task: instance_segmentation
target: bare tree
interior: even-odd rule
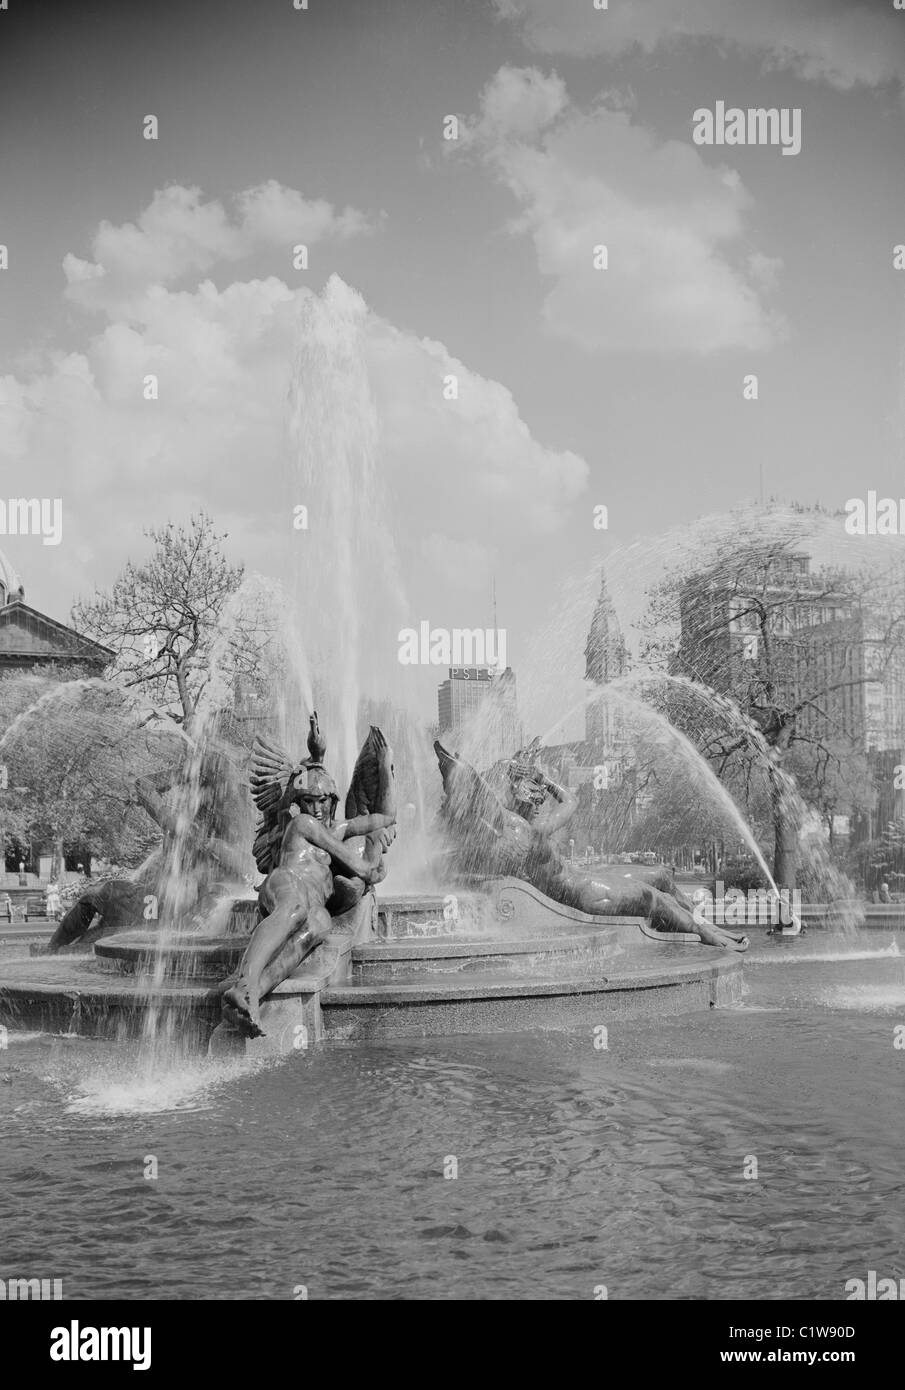
[[[225,680],[229,683],[244,675],[253,680],[269,636],[266,615],[258,604],[242,603],[243,566],[229,564],[221,547],[227,533],[216,533],[211,519],[203,513],[192,517],[187,527],[170,524],[144,533],[155,543],[151,557],[141,565],[129,562],[109,593],[96,593],[92,599],[77,602],[72,609],[72,625],[110,647],[117,654],[111,674],[127,688],[139,688],[151,703],[191,735],[201,703],[212,682]]]

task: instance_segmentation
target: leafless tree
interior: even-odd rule
[[[142,564],[128,563],[108,594],[97,592],[92,599],[76,602],[71,613],[73,626],[111,648],[117,654],[110,675],[128,689],[140,689],[152,706],[192,735],[201,702],[215,681],[231,685],[241,676],[255,681],[263,652],[270,639],[268,616],[261,604],[243,599],[244,567],[228,563],[222,545],[227,533],[216,533],[212,520],[204,513],[192,517],[187,527],[171,524],[145,532],[155,545],[150,558]]]

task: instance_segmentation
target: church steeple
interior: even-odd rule
[[[585,649],[586,665],[586,679],[598,686],[605,685],[628,671],[628,653],[619,622],[606,583],[605,572],[601,568],[601,588],[595,608]],[[585,715],[586,739],[600,754],[605,750],[612,750],[621,739],[624,733],[621,715],[612,703],[604,698],[588,702]]]
[[[601,569],[601,588],[593,616],[585,650],[586,664],[586,678],[597,684],[603,684],[625,673],[628,665],[627,649],[618,620],[606,583],[605,573]]]

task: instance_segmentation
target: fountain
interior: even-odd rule
[[[92,955],[12,960],[0,972],[0,1016],[6,1026],[111,1038],[177,1036],[183,1044],[212,1050],[286,1054],[325,1039],[355,1040],[400,1035],[498,1031],[600,1024],[628,1017],[668,1015],[736,1001],[742,989],[738,957],[725,949],[733,940],[691,925],[678,897],[641,878],[621,875],[609,904],[599,910],[583,897],[581,875],[572,875],[568,891],[558,892],[563,867],[538,881],[516,854],[462,856],[453,836],[447,848],[445,893],[374,896],[387,871],[382,858],[396,834],[392,758],[379,730],[372,729],[356,763],[342,822],[335,823],[336,790],[323,765],[326,745],[313,715],[307,758],[296,761],[262,739],[256,744],[251,783],[262,819],[254,847],[259,869],[267,874],[258,894],[219,901],[200,923],[185,924],[185,911],[198,889],[170,904],[163,930],[130,929],[95,939]],[[451,827],[484,840],[490,786],[470,770],[457,787],[449,772],[468,768],[440,750]],[[199,879],[198,863],[181,860],[185,880]]]
[[[665,1015],[734,1002],[741,992],[740,960],[729,934],[688,929],[690,914],[670,886],[621,875],[608,904],[598,903],[573,874],[565,890],[562,866],[542,879],[504,855],[464,867],[448,837],[440,857],[426,808],[441,789],[395,642],[408,613],[389,518],[392,508],[380,462],[380,424],[368,382],[364,301],[334,276],[322,294],[303,301],[287,414],[286,514],[305,502],[312,521],[301,546],[295,532],[286,567],[296,584],[268,601],[282,632],[284,663],[271,691],[270,732],[260,737],[252,757],[252,793],[262,820],[253,853],[264,882],[253,892],[248,840],[239,828],[252,805],[230,756],[217,763],[216,727],[226,685],[213,667],[230,646],[231,632],[215,645],[205,702],[187,739],[182,772],[169,789],[145,785],[141,801],[164,832],[160,853],[126,886],[85,895],[54,936],[54,954],[0,960],[0,1023],[111,1039],[133,1037],[215,1050],[288,1053],[324,1040],[598,1025],[622,1018]],[[367,699],[377,696],[398,715],[391,733],[405,787],[398,827],[389,752],[375,727],[352,768]],[[340,822],[314,707],[335,739],[337,775],[352,782]],[[482,822],[481,796],[471,784],[458,818],[468,840]],[[281,752],[297,746],[298,730],[313,716],[308,759]],[[399,829],[388,872],[410,889],[384,888],[384,854]],[[160,914],[150,923],[142,907],[151,898]]]

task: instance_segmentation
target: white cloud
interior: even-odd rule
[[[86,261],[68,253],[63,262],[68,298],[83,307],[127,313],[135,298],[151,285],[166,286],[189,274],[205,272],[219,262],[232,262],[269,247],[284,247],[288,258],[295,243],[311,245],[328,238],[344,239],[372,229],[366,215],[350,207],[339,213],[324,199],[306,200],[300,193],[272,180],[241,192],[235,200],[238,216],[231,218],[219,200],[203,201],[200,188],[173,185],[157,191],[136,222],[118,226],[102,221],[92,244],[94,261]]]
[[[806,0],[793,6],[786,0],[634,0],[630,5],[617,0],[606,10],[595,9],[589,0],[493,0],[499,17],[518,23],[528,46],[539,52],[587,56],[600,55],[617,56],[637,49],[646,52],[683,40],[705,40],[760,57],[766,67],[788,70],[807,80],[824,80],[840,90],[905,80],[905,47],[900,16],[888,5],[851,4],[849,0]]]
[[[576,454],[547,449],[533,438],[510,392],[503,385],[472,372],[440,343],[398,330],[384,320],[373,319],[368,336],[368,359],[393,469],[393,485],[399,499],[424,494],[429,513],[448,535],[493,549],[525,539],[557,531],[586,485],[587,466]],[[445,400],[441,383],[452,374],[458,379],[458,400]]]
[[[483,113],[481,123],[475,128],[468,127],[467,136],[479,139],[489,136],[494,139],[516,138],[526,140],[532,139],[553,122],[568,106],[568,98],[565,85],[555,73],[547,76],[535,68],[525,69],[503,66],[484,90],[482,101]]]
[[[371,225],[368,218],[358,210],[348,207],[341,213],[336,213],[332,204],[323,199],[307,200],[298,192],[284,187],[274,180],[239,194],[237,202],[242,212],[241,236],[251,249],[258,245],[290,244],[296,240],[312,243],[331,237],[346,238],[369,231]]]
[[[762,301],[781,263],[747,247],[745,222],[752,200],[735,171],[708,165],[690,142],[660,141],[623,111],[599,105],[585,114],[570,106],[560,79],[531,69],[504,68],[489,82],[482,95],[481,114],[469,127],[469,142],[520,203],[521,212],[509,229],[533,237],[540,273],[555,280],[543,307],[549,329],[589,349],[709,352],[728,347],[765,348],[785,332],[781,318]],[[608,269],[594,268],[594,247],[607,247]]]
[[[107,230],[98,236],[111,274],[121,275],[126,264],[133,283],[126,313],[116,299],[101,301],[108,322],[74,353],[45,355],[32,369],[0,379],[0,443],[36,495],[62,497],[66,521],[63,544],[55,554],[55,582],[70,596],[87,589],[82,557],[93,551],[92,576],[106,584],[129,556],[141,552],[141,529],[204,507],[233,535],[235,548],[252,565],[271,571],[282,538],[292,535],[291,437],[286,416],[294,363],[299,359],[300,337],[336,305],[354,306],[362,364],[379,420],[379,463],[411,593],[419,597],[457,592],[464,566],[479,588],[497,560],[523,555],[525,543],[558,529],[586,485],[587,466],[576,454],[548,449],[533,437],[508,389],[471,371],[439,342],[421,339],[374,314],[354,291],[331,279],[320,314],[309,313],[314,293],[271,278],[235,282],[219,290],[208,278],[188,289],[138,281],[151,272],[150,245],[157,247],[165,277],[173,278],[193,263],[208,266],[218,244],[233,255],[234,235],[220,213],[193,197],[174,201],[170,215],[145,217],[120,241]],[[284,214],[266,201],[256,201],[254,215],[273,229]],[[445,401],[442,379],[451,372],[459,377],[459,400]],[[144,400],[142,380],[151,372],[159,379],[159,399]]]

